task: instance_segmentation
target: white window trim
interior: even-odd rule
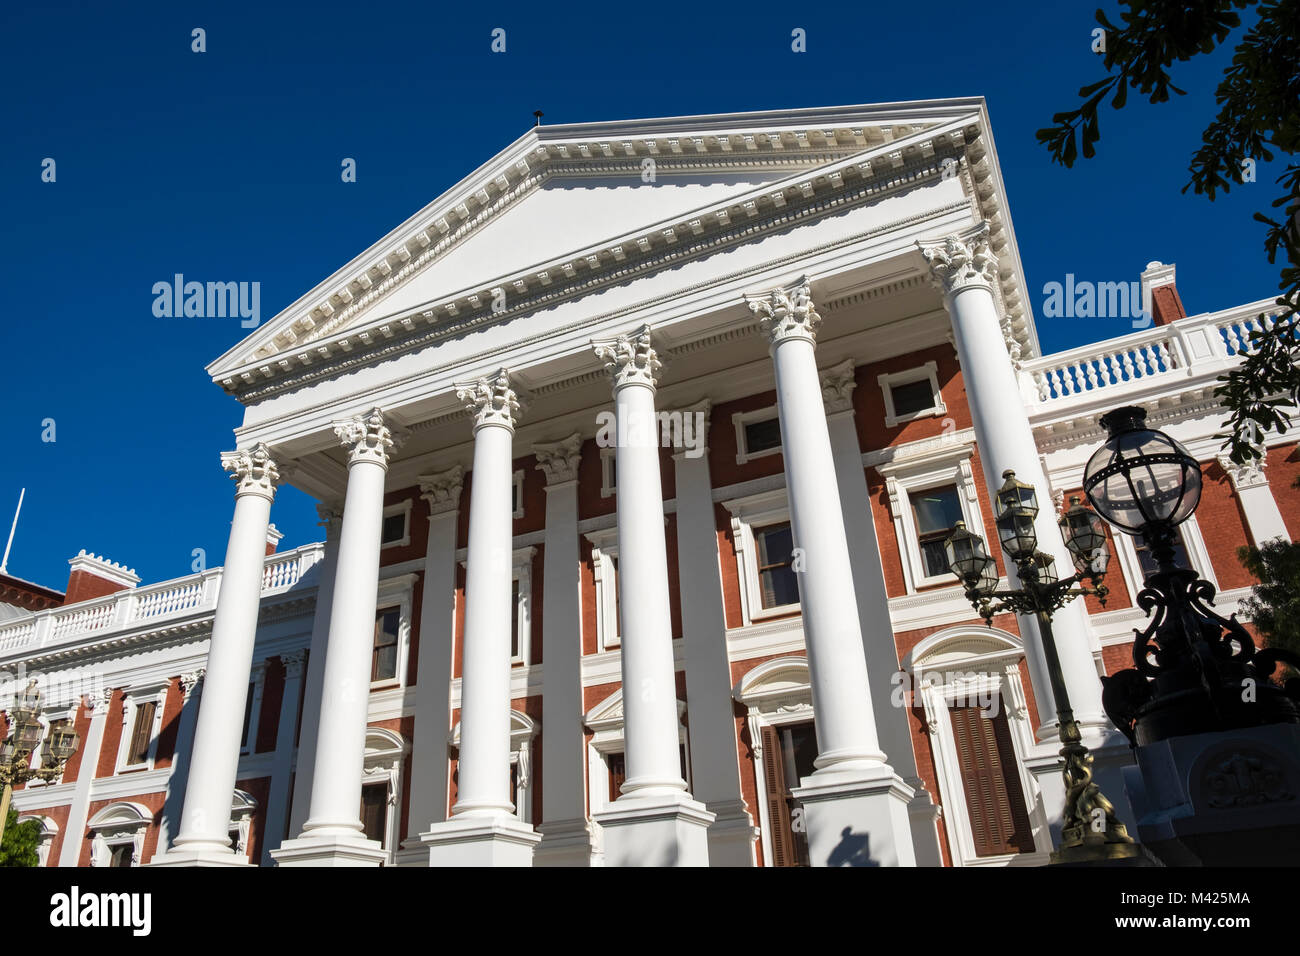
[[[1205,542],[1194,513],[1176,527],[1181,532],[1189,561],[1193,570],[1219,590],[1219,586]],[[1143,588],[1144,576],[1132,536],[1113,529],[1112,539],[1115,543],[1115,557],[1120,564],[1131,605],[1137,607],[1137,595]]]
[[[765,792],[765,761],[772,758],[764,752],[762,729],[816,721],[812,701],[807,658],[800,656],[788,656],[766,661],[742,677],[733,690],[733,697],[746,707],[757,783],[758,811],[764,864],[771,867],[773,858],[772,841],[772,825]],[[793,787],[801,786],[801,781],[786,782]]]
[[[517,623],[519,654],[511,657],[511,664],[530,664],[531,628],[532,569],[536,548],[531,546],[512,552],[512,581],[519,581],[518,599],[514,611]]]
[[[402,502],[385,507],[382,514],[385,520],[393,515],[400,514],[404,515],[404,532],[402,538],[386,543],[381,543],[381,549],[405,547],[411,544],[411,512],[413,503],[410,498]]]
[[[375,613],[398,607],[399,617],[396,670],[395,677],[371,682],[370,689],[374,690],[407,686],[407,668],[409,657],[414,573],[379,579]],[[373,655],[373,635],[371,649]]]
[[[885,479],[908,594],[916,593],[920,588],[938,585],[958,586],[957,579],[947,572],[937,575],[926,575],[920,549],[911,499],[912,494],[941,486],[956,485],[959,502],[967,529],[988,539],[985,534],[979,502],[977,481],[970,460],[974,446],[964,445],[901,464],[892,462],[875,466]]]
[[[884,395],[885,421],[887,428],[922,418],[943,415],[948,412],[942,397],[937,375],[937,362],[930,361],[921,366],[892,373],[883,373],[876,377]],[[894,386],[907,384],[928,380],[932,389],[933,403],[931,407],[904,415],[896,414],[893,399],[892,390]]]
[[[783,450],[783,443],[768,449],[752,452],[748,452],[745,426],[756,422],[779,418],[777,405],[773,405],[764,408],[743,412],[733,412],[732,420],[736,435],[736,464],[744,464],[755,459],[781,454]]]
[[[257,799],[245,791],[237,789],[233,791],[229,834],[233,851],[238,855],[247,858],[249,851],[249,842],[252,830],[253,817],[258,806]]]
[[[49,857],[52,844],[60,829],[58,824],[51,817],[35,814],[19,815],[16,822],[20,824],[30,821],[36,821],[40,829],[37,847],[38,859],[38,866],[45,867],[49,865]]]
[[[125,689],[122,700],[123,726],[114,773],[139,770],[153,770],[156,758],[166,699],[170,684],[169,679]],[[139,705],[150,702],[156,703],[146,761],[133,764],[127,764],[135,724],[136,714]]]
[[[607,529],[585,533],[584,537],[592,545],[592,557],[596,612],[597,648],[602,651],[617,649],[620,645],[620,632],[618,616],[616,560],[618,556],[617,531],[615,527]]]
[[[510,765],[518,767],[515,793],[511,795],[515,805],[515,815],[521,822],[532,823],[532,803],[531,798],[533,781],[531,769],[534,741],[540,729],[540,723],[523,712],[512,709],[510,713]],[[459,749],[462,723],[457,721],[448,737],[451,747]]]
[[[596,705],[584,715],[584,726],[593,733],[587,748],[588,775],[588,798],[592,817],[610,807],[609,792],[610,775],[607,759],[611,754],[626,753],[624,730],[623,696],[621,687]],[[686,711],[686,702],[677,699],[679,745],[685,747],[686,759],[686,780],[689,792],[693,792],[689,735],[683,719]],[[598,853],[603,853],[601,826],[593,820],[591,825],[594,850]]]
[[[602,485],[600,495],[603,498],[613,497],[616,493],[616,477],[614,464],[616,448],[612,446],[600,449],[601,473]]]
[[[132,850],[132,867],[142,866],[142,853],[146,834],[153,817],[149,810],[138,803],[124,801],[111,804],[101,809],[86,825],[93,832],[90,863],[91,867],[108,867],[113,849],[120,846],[130,846]]]
[[[268,661],[264,659],[254,663],[250,671],[250,681],[253,685],[252,699],[247,737],[240,742],[240,756],[245,756],[255,752],[262,701],[265,688],[265,683]]]
[[[1023,650],[1013,636],[1003,631],[980,628],[975,637],[983,644],[999,643],[1003,648],[960,657],[947,652],[945,645],[970,641],[972,628],[960,625],[928,637],[912,651],[917,663],[905,661],[925,714],[927,730],[934,745],[936,775],[943,808],[942,815],[954,866],[1004,866],[1014,862],[1045,862],[1052,849],[1049,822],[1046,817],[1036,782],[1025,761],[1037,748],[1019,668]],[[1016,758],[1017,771],[1035,846],[1034,852],[977,857],[949,709],[957,700],[983,699],[996,694],[997,706],[1004,708]],[[933,656],[939,661],[933,671],[924,667],[926,658]]]
[[[525,473],[522,469],[514,471],[512,480],[513,482],[513,496],[517,504],[512,513],[512,519],[518,519],[523,518],[525,513],[524,496],[524,479]]]
[[[386,805],[383,846],[387,855],[386,865],[393,865],[400,840],[400,802],[402,790],[402,765],[411,747],[402,736],[385,728],[367,727],[362,777],[362,785],[386,786]]]
[[[770,608],[763,608],[762,594],[754,529],[790,521],[787,492],[782,488],[754,495],[722,502],[732,516],[731,520],[740,585],[743,627],[774,617],[801,612],[801,602],[795,602]]]

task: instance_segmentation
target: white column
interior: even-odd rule
[[[74,787],[58,863],[59,867],[75,867],[79,865],[81,850],[86,832],[91,789],[99,760],[109,704],[113,693],[112,688],[105,688],[100,692],[83,698],[82,706],[93,710],[86,737],[80,748],[81,754],[77,778]]]
[[[280,655],[284,671],[284,685],[279,714],[270,788],[267,801],[262,856],[262,865],[273,865],[271,850],[278,848],[286,831],[286,818],[289,812],[289,788],[293,765],[294,737],[297,722],[298,706],[302,691],[303,673],[307,652],[305,648]]]
[[[815,332],[821,321],[812,302],[810,284],[807,280],[747,300],[771,343],[793,540],[803,564],[798,579],[818,743],[817,769],[793,792],[803,807],[812,865],[915,865],[907,806],[914,793],[886,762],[878,742],[845,526],[815,355]]]
[[[606,865],[697,866],[708,865],[707,829],[715,817],[689,795],[680,768],[678,721],[655,395],[659,361],[652,346],[648,324],[635,333],[592,345],[612,377],[617,431],[617,521],[619,556],[618,587],[626,772],[622,793],[596,820],[604,830]]]
[[[577,483],[582,441],[577,432],[560,442],[535,444],[536,466],[546,476],[546,504],[543,579],[543,664],[545,671],[545,692],[542,698],[542,821],[538,829],[544,835],[534,854],[534,866],[589,866],[592,858],[591,833],[586,814],[583,713],[581,679],[581,616],[579,584],[578,517]]]
[[[418,476],[422,497],[429,505],[429,528],[422,589],[417,680],[415,686],[415,714],[410,791],[409,830],[398,858],[399,865],[428,866],[430,856],[419,835],[430,825],[446,821],[449,784],[450,695],[455,613],[456,538],[464,470],[458,465],[440,473]]]
[[[510,640],[513,609],[511,599],[513,522],[512,505],[514,422],[520,406],[504,367],[492,377],[457,386],[457,394],[474,416],[474,454],[471,484],[466,590],[466,608],[462,671],[457,799],[450,821],[433,825],[421,838],[429,847],[430,866],[531,866],[533,848],[541,836],[517,818],[509,789],[510,759]]]
[[[1261,447],[1261,457],[1238,466],[1225,454],[1219,455],[1217,460],[1229,477],[1241,505],[1251,538],[1257,547],[1272,539],[1280,538],[1289,543],[1291,539],[1265,473],[1266,461],[1266,451]]]
[[[164,809],[160,823],[158,846],[165,848],[169,845],[174,832],[178,831],[188,777],[201,694],[194,694],[200,687],[205,672],[203,668],[181,675],[182,707],[180,712],[177,739],[167,784]]]
[[[366,839],[359,815],[376,608],[384,490],[390,451],[397,444],[378,407],[363,415],[334,425],[335,434],[349,451],[348,477],[324,669],[308,817],[298,838],[284,842],[272,855],[279,866],[379,866],[387,855],[378,841]]]
[[[342,504],[321,502],[316,509],[325,533],[325,548],[319,568],[311,641],[307,659],[301,718],[293,776],[293,787],[289,834],[300,833],[308,815],[315,759],[317,732],[324,680],[324,674],[334,587],[337,570],[338,547],[342,524]]]
[[[717,817],[708,829],[710,865],[716,866],[754,866],[755,858],[754,842],[759,834],[741,793],[735,719],[733,708],[715,515],[707,448],[710,403],[706,400],[681,412],[690,418],[694,443],[674,454],[679,578],[694,795]]]
[[[1003,471],[1014,470],[1018,479],[1036,487],[1042,504],[1036,522],[1039,549],[1054,556],[1061,575],[1073,573],[1073,562],[1064,545],[1048,496],[1049,491],[1012,362],[1020,353],[1008,354],[1010,334],[1003,329],[992,291],[998,275],[997,260],[990,247],[987,223],[970,230],[921,247],[935,282],[944,293],[987,488],[992,498],[1003,482]],[[1074,601],[1058,610],[1053,617],[1053,630],[1072,710],[1086,736],[1114,734],[1101,706],[1101,687],[1082,601]],[[1056,711],[1037,625],[1032,616],[1018,616],[1040,719],[1039,738],[1056,739]],[[1018,586],[1013,563],[1005,563],[1010,586]],[[987,544],[991,554],[1000,549],[995,528]]]
[[[868,674],[873,686],[872,705],[879,739],[889,764],[915,792],[909,810],[915,859],[920,866],[943,866],[937,826],[939,810],[919,777],[906,708],[898,705],[891,681],[898,679],[899,665],[881,559],[851,398],[856,385],[854,360],[850,358],[822,372],[821,383],[846,535],[852,543],[850,560]]]
[[[179,833],[168,851],[154,858],[152,866],[250,865],[248,860],[235,853],[228,840],[231,809],[238,765],[243,714],[245,710],[261,596],[269,515],[279,474],[266,445],[259,442],[253,449],[222,454],[222,464],[237,482],[236,503],[209,647],[202,702],[198,714]]]

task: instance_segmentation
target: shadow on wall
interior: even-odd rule
[[[870,835],[866,833],[853,833],[851,827],[847,826],[841,832],[840,841],[825,860],[828,867],[880,867],[879,861],[872,859],[869,850]]]

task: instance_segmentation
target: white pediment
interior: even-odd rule
[[[373,333],[385,337],[411,330],[419,306],[463,294],[472,308],[499,283],[506,295],[618,263],[625,254],[670,246],[693,226],[688,217],[697,209],[714,216],[734,197],[741,216],[757,214],[758,205],[743,200],[772,184],[789,183],[789,197],[810,196],[818,172],[866,152],[876,153],[877,176],[904,162],[892,145],[925,156],[927,129],[981,121],[982,104],[969,99],[537,128],[528,133],[265,324],[208,367],[215,379],[256,364],[269,377],[280,366],[327,357],[333,352],[316,348],[327,338],[395,316],[396,322]],[[830,172],[831,187],[839,187],[841,171]],[[603,249],[606,240],[625,244]]]

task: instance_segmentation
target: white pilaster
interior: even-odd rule
[[[319,714],[321,703],[334,587],[338,563],[338,547],[342,524],[342,505],[337,503],[319,503],[316,510],[325,533],[325,546],[320,566],[310,648],[307,657],[301,724],[294,767],[289,834],[300,833],[308,815],[314,767]]]
[[[279,473],[266,445],[259,442],[254,448],[222,454],[222,465],[237,482],[236,503],[209,647],[202,702],[198,713],[180,829],[170,848],[151,862],[155,866],[180,866],[251,865],[230,847],[229,826],[239,758],[241,732],[259,613],[270,509]]]
[[[180,712],[176,744],[166,791],[163,814],[160,823],[158,846],[166,848],[179,827],[180,817],[184,802],[201,694],[201,684],[204,674],[204,668],[181,675],[182,708]]]
[[[998,274],[997,259],[990,247],[987,223],[961,233],[920,245],[936,286],[942,290],[951,322],[986,485],[992,498],[1003,482],[1003,471],[1013,469],[1018,479],[1035,486],[1044,504],[1035,521],[1040,550],[1051,554],[1061,575],[1072,573],[1073,563],[1064,545],[1053,511],[1046,501],[1049,487],[1020,394],[1013,360],[1019,356],[1018,346],[1008,355],[1012,339],[999,318],[993,291]],[[1057,611],[1051,621],[1072,710],[1091,746],[1114,734],[1101,706],[1101,688],[1082,600],[1071,602]],[[1039,739],[1055,739],[1057,718],[1039,631],[1033,616],[1018,616],[1040,719]],[[1018,585],[1014,566],[1006,561],[1008,583],[1013,587]],[[989,545],[992,552],[998,548],[995,532]]]
[[[429,866],[530,866],[538,834],[517,818],[509,790],[510,744],[510,664],[512,548],[513,532],[512,503],[514,422],[520,406],[504,367],[491,377],[457,386],[457,394],[474,416],[474,457],[471,485],[466,588],[466,611],[462,671],[457,800],[450,820],[433,825],[421,838],[429,848]]]
[[[289,812],[290,780],[293,769],[294,735],[296,727],[299,701],[302,691],[303,672],[307,655],[306,648],[281,655],[281,662],[284,669],[284,684],[279,713],[270,787],[267,801],[262,856],[262,865],[273,865],[271,851],[279,846],[286,831],[287,816]]]
[[[458,465],[439,473],[419,476],[418,481],[429,510],[429,530],[423,577],[417,678],[415,688],[415,717],[410,786],[409,830],[398,858],[399,865],[428,866],[430,853],[419,836],[429,825],[446,821],[449,786],[450,688],[451,684],[455,608],[456,538],[464,470]]]
[[[79,865],[89,814],[90,793],[98,765],[112,689],[106,687],[101,693],[83,698],[81,706],[92,709],[91,718],[85,739],[80,747],[80,762],[58,862],[59,867],[75,867]]]
[[[1218,455],[1218,462],[1227,474],[1240,502],[1252,540],[1257,547],[1270,540],[1280,538],[1289,543],[1291,539],[1265,473],[1266,461],[1266,451],[1261,447],[1261,457],[1238,466],[1225,454]]]
[[[581,618],[579,578],[577,477],[582,445],[581,436],[576,433],[561,441],[534,445],[537,466],[547,476],[543,580],[543,659],[546,677],[542,716],[542,822],[538,828],[543,835],[534,855],[534,866],[589,866],[592,858],[590,826],[586,818],[583,715],[581,679]]]
[[[621,796],[595,818],[603,829],[606,865],[701,866],[709,863],[707,829],[715,817],[689,795],[680,770],[678,724],[655,398],[659,361],[652,346],[648,324],[635,333],[592,345],[612,377],[617,431],[617,517],[619,560],[618,583],[626,772]]]
[[[815,354],[815,334],[821,320],[812,301],[810,283],[806,280],[747,300],[771,344],[793,540],[802,564],[798,579],[818,743],[817,769],[792,792],[804,807],[811,865],[915,865],[907,806],[914,793],[886,762],[878,742],[845,526]]]
[[[366,414],[334,425],[335,433],[349,452],[348,477],[325,660],[308,817],[298,838],[286,841],[271,854],[279,866],[378,866],[387,857],[378,841],[366,839],[359,816],[378,581],[384,487],[390,451],[397,443],[379,408],[373,408]]]
[[[727,654],[726,629],[717,542],[717,528],[708,458],[707,437],[709,404],[707,400],[683,411],[683,415],[700,415],[704,427],[695,429],[698,445],[674,454],[677,519],[677,542],[687,698],[690,703],[689,727],[695,796],[716,816],[708,831],[710,865],[715,866],[754,866],[755,840],[759,834],[741,793],[735,718],[732,708],[730,667]]]
[[[888,762],[915,794],[908,806],[916,865],[943,866],[937,826],[939,810],[919,777],[906,709],[897,705],[891,682],[900,671],[881,559],[851,397],[856,385],[853,358],[822,372],[821,384],[846,536],[853,544],[849,554],[868,674],[873,686],[872,704],[879,740]]]

